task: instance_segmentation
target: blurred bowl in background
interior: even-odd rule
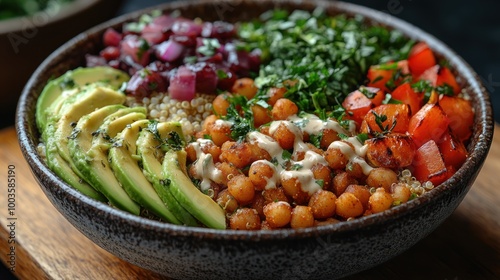
[[[14,124],[15,110],[17,101],[26,82],[38,65],[51,53],[58,47],[79,33],[114,16],[121,0],[74,0],[73,2],[67,3],[56,1],[46,9],[29,16],[13,18],[0,21],[0,81],[1,85],[0,94],[0,128]]]

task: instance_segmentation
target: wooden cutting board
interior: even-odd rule
[[[10,252],[13,246],[15,255],[15,275],[20,279],[164,279],[158,275],[128,263],[110,254],[93,243],[72,226],[51,204],[45,196],[35,180],[20,151],[14,128],[8,128],[0,131],[0,259],[10,269]],[[434,232],[406,252],[384,264],[348,278],[350,279],[461,279],[500,279],[500,182],[497,177],[500,171],[500,134],[495,134],[491,150],[484,166],[474,185],[456,211]],[[16,195],[14,212],[10,215],[8,207],[7,186],[9,178],[15,178]],[[13,170],[16,177],[9,177],[9,170]]]

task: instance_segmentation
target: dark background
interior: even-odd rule
[[[370,7],[382,11],[409,22],[438,38],[453,49],[469,63],[482,79],[484,86],[489,90],[495,112],[500,110],[500,17],[498,13],[500,6],[500,1],[490,0],[479,0],[475,1],[457,0],[385,0],[381,1],[365,0],[351,0],[350,2]],[[145,7],[161,4],[170,1],[152,0],[124,0],[115,15],[119,15]],[[13,125],[13,117],[0,120],[0,128]],[[7,275],[5,268],[1,265],[0,276]],[[500,123],[500,115],[497,114],[495,120]]]

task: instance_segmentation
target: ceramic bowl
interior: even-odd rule
[[[431,232],[451,214],[462,200],[473,183],[486,157],[492,140],[493,130],[492,110],[488,95],[476,73],[448,47],[432,36],[409,24],[383,13],[355,5],[335,1],[265,0],[254,1],[240,0],[216,2],[207,0],[195,2],[180,2],[159,6],[163,10],[179,9],[186,17],[199,17],[209,20],[237,21],[253,18],[265,11],[274,8],[311,10],[320,5],[330,14],[344,13],[350,15],[362,15],[370,22],[375,22],[400,31],[414,39],[427,42],[437,55],[448,60],[457,75],[459,81],[468,91],[476,113],[472,139],[468,147],[470,155],[461,169],[451,178],[425,195],[381,213],[360,218],[356,220],[318,227],[298,230],[288,229],[272,231],[246,231],[218,230],[171,225],[141,218],[112,208],[80,194],[52,173],[37,152],[36,147],[40,137],[35,124],[35,106],[37,98],[49,78],[61,74],[70,69],[83,65],[85,53],[95,53],[101,45],[101,36],[107,27],[119,26],[122,22],[133,19],[150,10],[145,10],[118,18],[96,27],[74,38],[49,56],[35,72],[27,84],[19,101],[16,125],[22,151],[37,181],[54,206],[77,228],[92,241],[113,254],[135,265],[178,279],[331,279],[343,277],[372,267],[382,263],[406,250]]]
[[[46,10],[38,12],[31,16],[19,17],[0,21],[0,75],[2,83],[0,94],[2,101],[0,105],[0,127],[13,124],[16,105],[22,90],[31,75],[44,59],[60,46],[76,35],[92,27],[109,19],[116,13],[116,9],[121,0],[75,0],[64,5],[55,0]]]

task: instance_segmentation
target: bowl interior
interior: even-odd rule
[[[51,54],[38,68],[27,83],[19,100],[16,118],[17,131],[22,151],[36,177],[44,177],[51,185],[41,184],[45,192],[61,192],[71,201],[94,209],[101,214],[119,219],[138,226],[153,227],[158,230],[184,235],[199,235],[209,238],[271,239],[298,236],[312,236],[328,232],[347,232],[379,223],[383,223],[425,206],[428,202],[456,189],[466,192],[470,186],[456,186],[463,178],[474,179],[487,155],[493,135],[493,121],[488,92],[482,85],[476,73],[452,50],[434,37],[411,25],[386,14],[355,5],[340,2],[320,1],[276,1],[261,0],[257,1],[239,0],[218,2],[205,0],[194,3],[178,2],[162,5],[120,17],[100,25],[74,38]],[[255,18],[263,12],[275,8],[312,10],[318,6],[323,8],[331,15],[341,13],[364,16],[367,21],[399,30],[407,36],[416,40],[427,42],[438,56],[447,60],[456,73],[459,83],[467,89],[476,113],[473,135],[468,147],[470,155],[463,166],[452,178],[425,195],[381,213],[365,217],[352,221],[301,230],[282,230],[267,232],[238,232],[229,230],[221,231],[202,228],[191,228],[152,221],[117,210],[81,195],[58,178],[51,172],[38,154],[36,149],[40,136],[37,130],[35,120],[35,111],[36,101],[47,81],[62,74],[66,71],[83,65],[85,53],[96,53],[102,45],[101,38],[105,29],[109,27],[119,28],[123,22],[134,19],[144,13],[157,8],[167,11],[180,10],[183,16],[193,18],[198,17],[208,20],[223,20],[233,22]]]

